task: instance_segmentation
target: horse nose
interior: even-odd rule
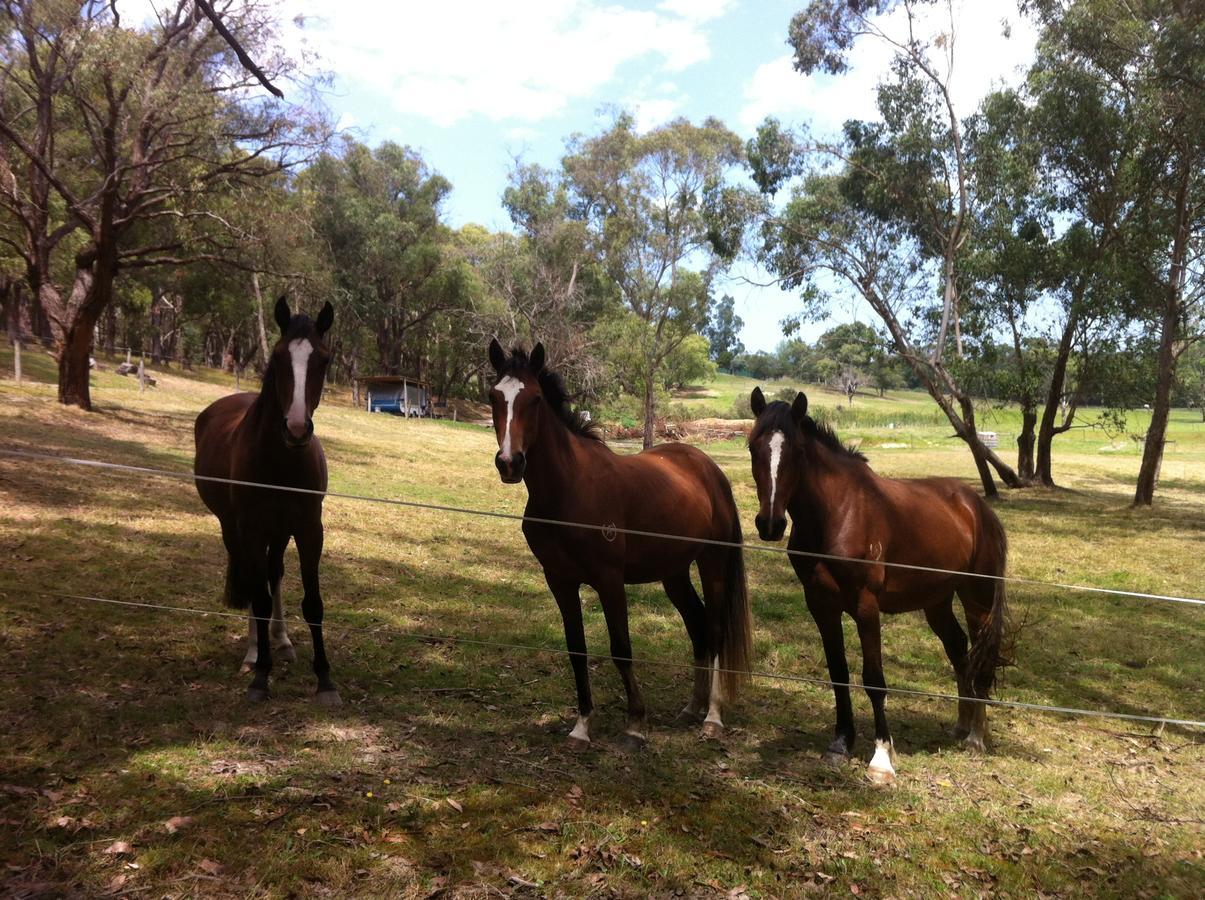
[[[786,525],[785,517],[771,517],[758,514],[755,518],[755,523],[760,539],[767,541],[777,541],[781,539],[785,531]]]
[[[525,457],[522,452],[516,453],[507,461],[500,452],[495,455],[495,464],[502,480],[507,483],[515,483],[522,479],[525,469]]]
[[[296,440],[301,440],[306,436],[309,426],[309,420],[305,419],[300,420],[286,419],[286,427],[289,435]]]

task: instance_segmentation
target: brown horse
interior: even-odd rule
[[[321,444],[314,435],[312,415],[320,400],[330,355],[323,338],[333,323],[333,308],[326,302],[316,321],[290,313],[286,297],[279,298],[274,315],[281,332],[268,363],[260,392],[231,394],[214,402],[198,416],[195,426],[195,471],[198,475],[321,491],[327,488],[327,466]],[[280,592],[284,553],[290,539],[296,540],[304,591],[302,611],[311,632],[318,703],[337,706],[341,701],[331,678],[322,633],[323,608],[318,575],[323,543],[322,496],[198,480],[197,489],[204,503],[218,517],[228,557],[225,597],[228,606],[249,610],[249,647],[243,667],[254,665],[255,675],[246,695],[252,700],[267,700],[273,643],[283,659],[293,660],[294,652],[284,626]]]
[[[873,705],[876,749],[867,773],[872,781],[885,784],[894,780],[894,750],[885,714],[879,614],[923,610],[931,628],[939,636],[955,671],[960,697],[987,699],[1000,663],[1007,615],[1003,580],[979,576],[1003,576],[1008,548],[1002,524],[983,499],[960,482],[949,478],[893,479],[876,476],[862,455],[842,445],[831,430],[807,416],[807,398],[800,392],[792,405],[780,401],[767,404],[759,387],[751,393],[751,407],[757,419],[748,441],[761,508],[754,521],[762,540],[781,540],[789,513],[793,523],[788,548],[857,560],[851,563],[792,554],[791,561],[804,588],[807,605],[820,631],[836,701],[836,734],[825,756],[833,761],[846,759],[853,747],[855,732],[849,688],[841,616],[847,612],[856,624],[863,653],[863,683]],[[985,704],[961,699],[955,733],[973,750],[984,751],[988,738]],[[961,600],[973,643],[968,654],[967,637],[953,612],[954,594]],[[893,567],[886,562],[946,570],[952,574]]]
[[[572,750],[589,747],[592,707],[580,595],[581,584],[592,587],[600,598],[610,638],[610,652],[627,692],[628,718],[622,745],[633,750],[645,744],[645,706],[633,671],[625,585],[660,581],[683,619],[691,641],[696,669],[692,697],[681,716],[696,721],[705,716],[703,734],[714,737],[722,732],[721,703],[734,697],[738,684],[747,675],[751,649],[749,608],[741,548],[697,543],[701,540],[741,541],[739,517],[727,478],[703,452],[682,444],[661,445],[633,456],[616,455],[580,415],[571,411],[561,378],[544,368],[545,350],[538,343],[530,355],[516,349],[509,357],[494,339],[488,356],[499,378],[490,395],[499,449],[494,462],[504,483],[525,482],[528,490],[527,516],[616,528],[616,532],[525,522],[522,531],[541,566],[561,613],[577,689],[578,719],[567,741]],[[621,528],[684,536],[687,541],[624,534]],[[705,601],[701,601],[691,581],[690,564],[697,563]]]

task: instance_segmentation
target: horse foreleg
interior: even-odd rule
[[[623,682],[628,704],[628,716],[622,743],[626,749],[635,750],[642,748],[646,742],[646,711],[642,695],[633,670],[626,593],[625,586],[621,583],[601,586],[598,590],[609,632],[611,656]]]
[[[310,630],[313,650],[313,670],[317,680],[316,703],[328,706],[339,706],[342,700],[330,676],[330,667],[325,649],[323,628],[324,606],[320,590],[319,567],[323,545],[323,529],[320,519],[297,528],[295,536],[300,563],[303,591],[302,612]]]
[[[711,669],[708,657],[707,612],[692,583],[688,571],[663,582],[667,594],[682,618],[692,644],[692,653],[694,664],[694,682],[691,698],[680,714],[681,719],[692,724],[696,723],[706,715],[709,705],[711,682]]]
[[[591,696],[585,638],[580,597],[580,584],[566,581],[562,582],[549,577],[546,572],[546,579],[557,603],[562,618],[570,660],[576,684],[578,719],[566,742],[567,747],[574,751],[585,751],[590,745],[589,726],[593,709]]]
[[[275,541],[269,546],[268,557],[269,579],[273,602],[270,630],[273,650],[282,661],[295,662],[296,656],[294,648],[288,636],[284,618],[281,586],[284,572],[284,555],[288,540],[287,536],[283,542]]]
[[[882,663],[880,620],[877,598],[870,590],[863,590],[858,599],[856,620],[863,656],[863,684],[872,705],[875,725],[875,751],[867,771],[868,779],[877,784],[891,784],[895,779],[894,758],[895,754],[885,712],[885,681]]]
[[[834,738],[824,754],[825,761],[832,763],[843,763],[853,750],[856,734],[849,685],[849,673],[845,650],[840,607],[831,596],[814,591],[805,591],[808,607],[820,633],[830,679],[833,683],[836,717]]]
[[[254,554],[253,558],[244,557],[236,571],[236,591],[249,601],[251,621],[255,631],[257,647],[254,664],[254,677],[247,691],[247,698],[252,701],[263,701],[269,698],[269,678],[272,666],[269,629],[272,610],[272,597],[269,591],[266,554]]]
[[[966,676],[966,668],[968,643],[966,635],[953,612],[952,596],[937,605],[925,610],[926,618],[932,630],[941,640],[949,661],[954,669],[960,698],[969,698],[975,696]],[[955,738],[962,740],[970,734],[977,705],[968,699],[959,699],[958,704],[958,717],[954,732]]]

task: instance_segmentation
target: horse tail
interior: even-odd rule
[[[750,680],[749,674],[752,657],[752,622],[743,557],[742,536],[739,514],[727,479],[722,477],[733,522],[729,538],[735,546],[728,548],[725,564],[722,609],[717,611],[719,618],[719,640],[718,653],[721,691],[726,700],[734,699],[742,685]]]
[[[1013,633],[1006,598],[1006,584],[1004,578],[1008,549],[1007,535],[996,513],[981,500],[981,525],[990,555],[989,566],[979,568],[980,572],[994,576],[992,604],[987,619],[976,638],[968,656],[967,673],[971,684],[982,698],[987,698],[995,683],[996,670],[1013,664]]]

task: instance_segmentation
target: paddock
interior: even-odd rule
[[[270,705],[246,707],[237,670],[246,625],[222,614],[220,537],[189,481],[0,457],[3,713],[6,886],[51,884],[75,893],[209,893],[218,881],[228,893],[601,894],[786,895],[811,889],[875,894],[1076,891],[1086,878],[1115,895],[1200,893],[1205,761],[1200,730],[1011,708],[994,710],[995,753],[972,758],[949,736],[953,704],[924,696],[892,695],[893,727],[909,747],[895,787],[884,791],[864,782],[870,704],[854,699],[861,740],[849,769],[828,769],[819,760],[831,727],[829,688],[792,677],[824,679],[823,654],[785,556],[750,550],[747,559],[755,623],[754,668],[762,674],[726,717],[730,733],[713,743],[671,723],[689,687],[689,652],[678,617],[656,586],[631,591],[635,656],[674,664],[643,669],[652,728],[646,752],[623,756],[614,745],[623,723],[622,691],[606,657],[605,627],[593,596],[585,604],[602,746],[579,758],[559,750],[574,704],[558,614],[514,521],[331,497],[326,504],[327,639],[346,707],[333,713],[310,705],[309,648],[298,629],[298,665],[278,671]],[[1013,493],[996,507],[1012,539],[1010,576],[1188,598],[1201,597],[1205,438],[1185,417],[1153,511],[1128,510],[1134,455],[1079,452],[1058,456],[1070,491]],[[998,696],[1023,703],[1199,720],[1205,710],[1202,607],[1021,583],[1009,587],[1021,630],[1017,667],[1004,673]],[[525,498],[496,484],[493,432],[472,425],[422,421],[400,435],[387,421],[326,399],[314,419],[331,463],[331,491],[519,515]],[[2,446],[187,473],[192,415],[229,386],[156,370],[160,388],[142,395],[130,380],[99,372],[97,415],[57,407],[49,384],[0,385]],[[949,689],[948,663],[921,619],[905,615],[884,622],[888,686],[942,693]],[[974,474],[964,450],[934,446],[865,450],[885,475]],[[731,478],[745,523],[757,505],[742,441],[705,445]],[[301,588],[288,561],[286,612],[297,615]],[[104,599],[175,609],[115,606]]]

